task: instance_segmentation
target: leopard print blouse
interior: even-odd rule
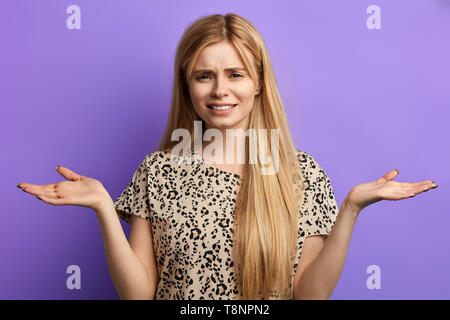
[[[236,203],[237,192],[240,184],[240,176],[207,164],[192,151],[194,161],[188,165],[184,157],[172,157],[169,152],[155,151],[146,156],[135,171],[129,183],[114,203],[118,216],[129,224],[132,214],[151,221],[154,249],[160,278],[155,299],[184,299],[189,300],[238,299],[238,290],[235,280],[234,263],[232,259],[233,213]],[[305,237],[317,235],[329,236],[339,211],[330,180],[325,172],[313,157],[305,152],[297,150],[298,163],[305,180],[304,198],[301,215],[299,212],[298,247],[292,280],[300,258]],[[292,288],[292,284],[283,294],[273,293],[272,296],[278,299],[292,299]]]

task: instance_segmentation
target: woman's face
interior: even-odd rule
[[[242,60],[234,46],[228,40],[205,47],[199,56],[194,67],[192,76],[189,80],[188,86],[193,105],[196,112],[205,123],[205,129],[216,128],[223,131],[226,129],[240,129],[247,130],[249,123],[249,115],[253,107],[255,96],[260,93],[260,88],[251,80]],[[215,110],[209,107],[211,105],[234,105],[234,107],[228,110]]]

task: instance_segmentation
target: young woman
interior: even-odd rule
[[[128,185],[115,202],[98,180],[83,176],[63,167],[56,169],[67,181],[41,186],[25,183],[18,185],[25,191],[52,205],[76,205],[94,209],[100,222],[108,265],[113,282],[122,299],[328,299],[337,283],[344,264],[351,235],[357,218],[362,208],[381,200],[398,200],[412,197],[437,185],[429,181],[402,184],[393,180],[399,172],[392,170],[376,181],[357,185],[348,193],[339,210],[329,177],[312,156],[295,148],[266,47],[260,34],[250,22],[236,14],[205,16],[193,23],[185,32],[177,48],[172,103],[166,130],[159,149],[147,155],[139,165]],[[253,150],[255,140],[247,139],[234,147],[227,139],[227,129],[231,131],[255,129],[257,139],[277,137],[275,146],[269,143],[270,164],[279,159],[273,174],[262,174],[263,159],[250,163],[249,150]],[[173,141],[173,132],[183,128],[189,135],[187,152],[174,152],[177,141]],[[124,235],[118,216],[132,225],[129,240]],[[205,137],[208,129],[216,133],[214,140],[202,139],[199,149],[195,139]],[[245,161],[238,161],[238,149],[244,145]],[[258,129],[265,129],[271,137],[264,136]]]

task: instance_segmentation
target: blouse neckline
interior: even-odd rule
[[[194,155],[194,157],[196,161],[193,161],[193,159],[191,159],[192,163],[196,163],[208,169],[211,169],[221,174],[224,174],[237,180],[241,180],[241,176],[237,173],[232,172],[224,170],[214,166],[205,163],[204,159],[198,156],[198,155],[194,149],[193,149],[189,152],[188,150],[188,156],[190,152],[190,154]],[[165,151],[166,154],[170,154],[170,152]]]
[[[241,178],[241,176],[237,173],[232,172],[224,170],[214,166],[206,164],[203,159],[200,159],[202,165],[206,168],[215,170],[215,171],[232,177],[233,178],[240,180]]]

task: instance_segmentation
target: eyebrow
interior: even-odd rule
[[[226,71],[234,71],[241,70],[245,71],[247,69],[240,67],[232,67],[224,69]],[[214,72],[214,70],[208,69],[200,69],[193,71],[194,75],[195,73],[208,72]]]

